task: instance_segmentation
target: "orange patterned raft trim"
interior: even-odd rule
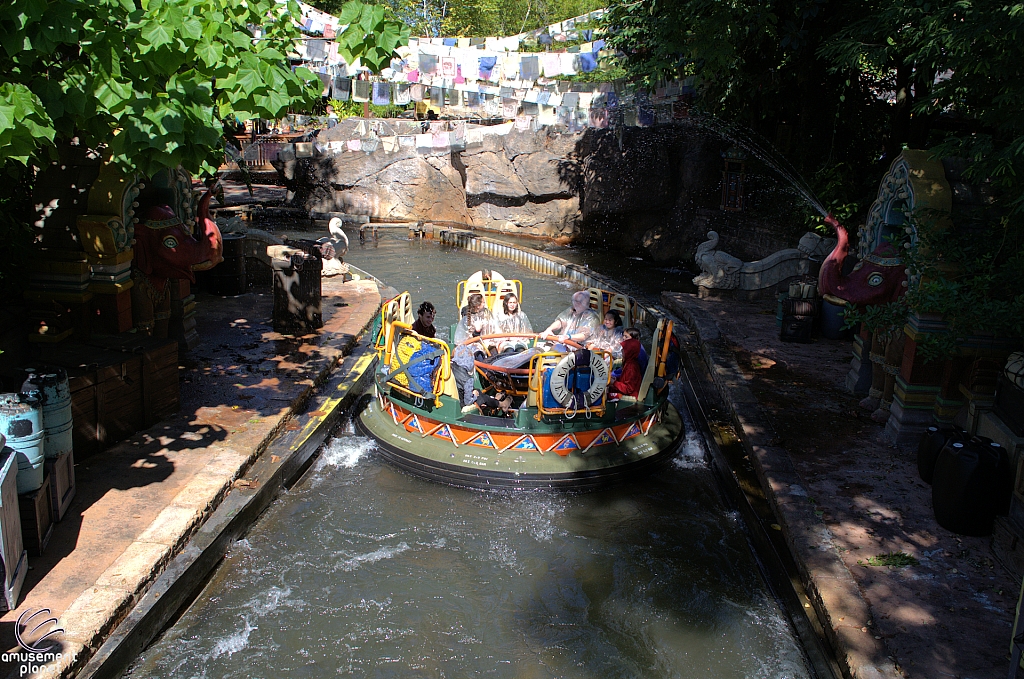
[[[381,408],[390,415],[397,426],[402,426],[408,433],[419,433],[423,438],[428,436],[452,442],[456,447],[463,445],[496,450],[500,453],[508,450],[546,452],[553,452],[565,456],[577,451],[584,453],[594,447],[617,444],[637,436],[646,435],[659,418],[657,412],[642,421],[632,421],[610,428],[585,432],[545,434],[530,434],[508,433],[466,428],[439,422],[404,409],[385,397],[380,397]]]

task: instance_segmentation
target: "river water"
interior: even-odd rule
[[[705,460],[705,449],[679,399],[689,433],[678,455],[656,473],[623,486],[595,492],[487,492],[446,487],[401,473],[381,460],[371,440],[353,434],[350,424],[331,441],[303,479],[276,501],[243,540],[238,541],[197,600],[166,633],[136,660],[128,675],[133,678],[324,677],[492,677],[801,678],[814,676],[785,616],[763,580],[738,515],[726,506]],[[477,254],[441,250],[435,243],[384,237],[378,246],[360,247],[356,238],[347,260],[438,308],[438,328],[454,322],[457,312],[453,300],[455,282],[480,268],[493,268],[524,283],[524,304],[537,330],[567,305],[571,289],[564,283]]]

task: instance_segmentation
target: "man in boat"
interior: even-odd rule
[[[424,300],[418,308],[417,313],[417,319],[412,326],[413,331],[423,336],[431,338],[435,337],[436,330],[433,324],[435,316],[435,309],[432,303]]]
[[[590,295],[585,291],[578,291],[572,295],[572,305],[564,311],[540,335],[546,337],[554,336],[559,342],[571,340],[580,344],[584,344],[601,324],[601,320],[597,312],[589,307]]]

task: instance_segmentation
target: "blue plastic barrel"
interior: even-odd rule
[[[8,446],[14,449],[17,455],[18,470],[17,481],[17,493],[22,494],[37,490],[42,486],[44,478],[44,439],[45,431],[42,425],[42,410],[38,401],[25,403],[21,402],[18,394],[1,394],[0,399],[0,434],[5,436]]]
[[[42,422],[45,433],[44,449],[46,458],[56,458],[73,450],[72,431],[73,427],[70,389],[66,371],[61,367],[45,367],[25,369],[28,375],[21,388],[21,400],[27,402],[38,398],[42,404]]]
[[[846,321],[844,316],[845,304],[838,304],[841,300],[833,297],[831,301],[827,295],[823,300],[821,310],[821,333],[824,338],[838,340],[851,340],[855,333],[854,328],[844,328]]]

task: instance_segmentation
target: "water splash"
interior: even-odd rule
[[[728,122],[706,113],[694,113],[689,119],[691,123],[715,133],[757,158],[790,184],[793,188],[807,203],[824,217],[830,214],[800,174],[771,143],[752,130]]]
[[[317,471],[321,470],[326,467],[338,467],[351,468],[355,466],[363,456],[371,451],[376,447],[376,443],[370,438],[354,436],[342,436],[334,439],[326,446],[320,458]]]
[[[243,618],[244,628],[226,637],[217,640],[211,652],[209,658],[214,659],[226,655],[229,657],[242,650],[248,645],[249,638],[252,632],[258,628],[251,625],[248,619]]]

